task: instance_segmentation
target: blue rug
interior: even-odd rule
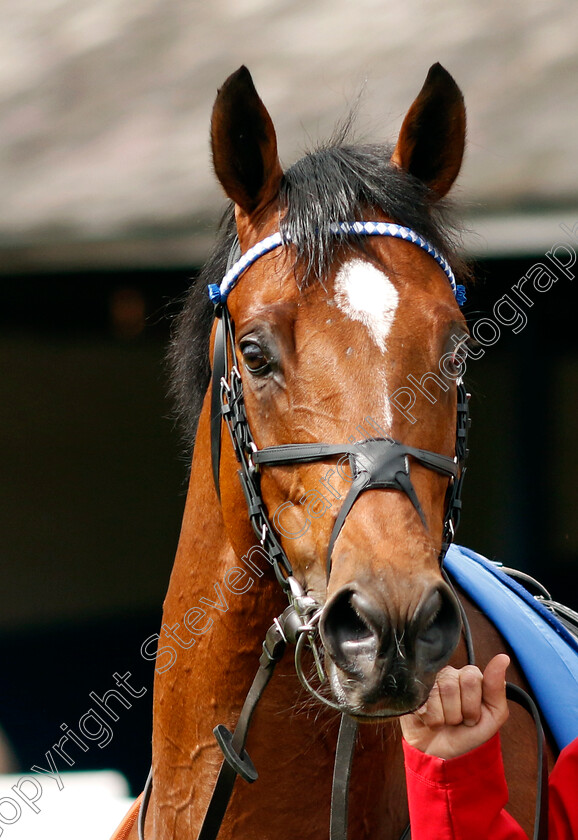
[[[452,545],[445,558],[444,566],[453,581],[465,591],[497,628],[514,651],[544,717],[560,749],[578,737],[578,641],[557,618],[518,583],[503,572],[499,567],[468,548]]]

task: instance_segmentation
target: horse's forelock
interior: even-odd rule
[[[429,241],[448,259],[457,277],[463,278],[468,271],[457,252],[457,228],[452,219],[453,213],[449,201],[432,201],[432,195],[425,185],[390,162],[393,147],[389,145],[368,144],[364,145],[336,145],[323,147],[307,155],[287,170],[282,183],[281,206],[286,208],[281,226],[283,232],[297,247],[296,257],[302,284],[321,279],[327,274],[335,253],[335,238],[330,232],[330,224],[336,221],[355,221],[366,217],[371,209],[380,211],[396,223],[412,228]],[[364,239],[350,240],[355,248],[363,250]]]

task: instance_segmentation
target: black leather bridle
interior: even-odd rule
[[[261,468],[326,460],[347,456],[353,481],[335,521],[327,548],[326,569],[329,578],[333,548],[347,516],[362,492],[371,489],[395,489],[407,495],[427,530],[428,524],[411,479],[410,462],[414,461],[449,479],[446,495],[441,549],[439,559],[441,565],[459,524],[469,425],[468,395],[460,377],[457,381],[457,407],[455,453],[453,457],[409,446],[390,438],[368,439],[353,443],[320,443],[286,444],[257,449],[246,415],[241,375],[236,364],[234,325],[226,301],[214,285],[211,296],[215,303],[216,330],[213,353],[211,396],[211,457],[214,482],[219,500],[222,421],[226,424],[239,466],[238,472],[253,530],[273,566],[277,580],[288,597],[289,605],[274,621],[267,633],[257,671],[233,734],[221,723],[214,728],[214,735],[225,757],[197,840],[216,840],[238,775],[253,783],[259,776],[244,747],[254,711],[288,643],[296,645],[296,670],[304,686],[325,704],[342,711],[335,762],[331,808],[330,840],[347,840],[348,790],[357,723],[344,709],[315,692],[304,676],[300,663],[300,654],[305,643],[311,647],[318,669],[323,670],[315,644],[316,625],[321,612],[320,605],[307,595],[294,577],[289,560],[270,523],[260,487]],[[445,271],[459,300],[464,292],[458,293],[448,264],[431,245],[408,229],[389,224],[396,232],[353,229],[354,225],[339,223],[333,232],[372,233],[409,239],[432,255]],[[226,277],[239,268],[235,281],[262,254],[285,243],[276,234],[254,248],[255,257],[241,256],[237,240],[230,252]],[[144,822],[152,788],[152,770],[146,784],[138,821],[139,840],[144,840]],[[538,802],[535,838],[544,837],[546,808]],[[465,614],[461,608],[469,660],[473,663],[473,648]],[[542,732],[539,742],[540,771],[539,786],[544,801]],[[522,691],[531,705],[537,727],[541,733],[539,716],[531,699]],[[353,223],[369,227],[384,227],[383,223]],[[409,826],[401,839],[409,838]]]
[[[320,606],[305,594],[293,576],[290,562],[270,523],[260,487],[260,475],[263,468],[347,457],[353,481],[334,523],[326,554],[326,571],[329,579],[334,545],[349,513],[362,492],[372,489],[395,489],[407,495],[427,530],[428,524],[411,479],[410,460],[448,478],[444,517],[440,565],[454,537],[461,513],[461,496],[467,453],[467,434],[469,425],[468,396],[462,381],[458,379],[455,453],[453,457],[409,446],[390,438],[368,439],[353,443],[324,443],[285,444],[258,449],[246,415],[242,378],[236,363],[234,324],[225,299],[215,301],[216,334],[214,338],[211,395],[211,462],[216,492],[220,499],[220,469],[222,421],[226,424],[239,466],[238,473],[253,530],[272,563],[277,579],[289,598],[289,607],[277,618],[267,634],[259,669],[234,734],[219,724],[213,731],[225,758],[198,840],[215,840],[238,773],[248,781],[255,781],[256,773],[244,749],[249,721],[257,701],[287,643],[296,643],[296,667],[303,685],[324,703],[342,712],[334,774],[330,834],[331,840],[347,840],[348,788],[357,723],[343,708],[313,691],[300,666],[300,655],[305,641],[311,646],[318,669],[322,669],[314,642],[315,625],[320,613]],[[238,243],[229,255],[228,274],[239,263]]]
[[[360,494],[368,489],[394,489],[404,492],[412,503],[426,529],[428,525],[410,476],[410,458],[429,469],[450,479],[446,499],[441,550],[439,559],[441,564],[458,526],[461,512],[461,496],[467,453],[467,434],[469,422],[468,395],[460,377],[457,381],[457,411],[455,456],[451,457],[430,451],[408,446],[390,438],[372,438],[353,443],[335,444],[322,442],[273,446],[257,449],[245,412],[242,377],[236,364],[234,325],[226,301],[215,303],[217,324],[213,353],[211,409],[211,455],[213,476],[217,494],[220,499],[220,463],[222,418],[226,423],[240,468],[238,472],[247,504],[250,521],[261,545],[270,557],[278,579],[285,590],[287,577],[292,576],[291,565],[272,528],[260,490],[260,471],[262,467],[315,462],[347,455],[353,482],[335,521],[328,545],[326,560],[327,578],[330,573],[333,548],[347,516]],[[234,246],[229,262],[235,261],[238,253]]]

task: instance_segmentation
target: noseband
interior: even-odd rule
[[[468,403],[466,391],[460,377],[457,382],[457,415],[455,457],[411,447],[388,437],[341,444],[322,443],[288,444],[257,449],[245,412],[242,378],[235,363],[234,325],[227,304],[228,296],[246,270],[265,254],[290,242],[278,232],[257,243],[241,257],[237,240],[230,254],[226,273],[220,285],[209,285],[209,297],[215,305],[217,324],[213,357],[211,412],[211,453],[214,482],[218,495],[221,442],[221,418],[225,420],[240,468],[239,475],[251,523],[262,547],[268,554],[280,583],[288,593],[292,571],[290,563],[270,524],[260,489],[260,468],[267,466],[277,466],[326,460],[338,457],[347,457],[353,482],[335,521],[328,545],[326,560],[327,578],[330,574],[333,548],[348,515],[361,492],[372,489],[393,489],[406,493],[427,530],[427,522],[410,476],[410,458],[429,469],[450,479],[446,498],[440,564],[454,538],[461,511],[461,493],[467,453]],[[331,225],[330,230],[336,236],[383,236],[403,239],[416,245],[430,255],[444,271],[460,306],[465,300],[464,287],[456,284],[453,272],[447,261],[428,241],[409,228],[386,222],[340,222]]]

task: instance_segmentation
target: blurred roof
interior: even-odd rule
[[[204,258],[224,202],[211,172],[208,145],[209,116],[217,87],[241,63],[247,64],[276,125],[283,162],[290,164],[308,147],[327,136],[362,91],[358,131],[363,138],[394,139],[406,110],[420,88],[429,66],[438,59],[454,76],[465,94],[469,121],[469,148],[456,196],[464,206],[471,230],[466,243],[471,253],[538,253],[564,237],[558,225],[578,222],[578,5],[570,0],[484,0],[407,0],[401,4],[379,0],[188,0],[9,0],[0,11],[0,178],[2,189],[0,220],[0,254],[3,271],[55,266],[196,265]]]

